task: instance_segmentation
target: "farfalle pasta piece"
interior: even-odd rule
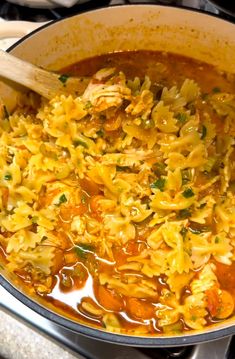
[[[169,105],[171,110],[175,111],[179,111],[183,109],[186,104],[186,102],[185,98],[180,95],[178,90],[176,86],[174,86],[169,89],[168,89],[165,87],[164,87],[161,95],[161,99],[164,103],[165,105]]]
[[[135,238],[136,233],[134,225],[131,222],[130,218],[121,216],[117,214],[109,214],[111,215],[106,215],[104,219],[104,228],[113,239],[114,242],[117,241],[121,243],[125,243],[130,240]]]
[[[53,260],[54,256],[55,248],[50,246],[44,245],[39,245],[33,249],[29,249],[26,251],[21,250],[17,253],[13,252],[7,257],[9,263],[7,266],[13,270],[17,270],[22,269],[28,265],[30,265],[37,270],[38,270],[46,275],[50,275],[53,264]]]
[[[140,116],[145,119],[149,116],[150,113],[153,106],[153,96],[152,92],[147,89],[144,89],[141,93],[132,99],[130,104],[125,108],[126,113],[130,114],[133,116]]]
[[[155,190],[155,193],[152,198],[151,204],[151,208],[155,211],[159,210],[157,209],[163,210],[167,210],[176,211],[185,209],[189,207],[194,203],[195,199],[196,198],[190,197],[191,198],[186,198],[181,194],[183,193],[178,193],[174,196],[172,196],[168,193],[166,192],[162,192],[159,190]]]
[[[14,252],[18,252],[21,250],[26,251],[31,248],[33,248],[40,242],[41,242],[42,237],[41,237],[36,233],[33,232],[29,230],[21,229],[12,235],[8,240],[7,248],[6,249],[7,253]]]
[[[29,206],[23,202],[19,202],[18,207],[14,208],[14,213],[11,215],[2,215],[2,218],[0,219],[0,223],[3,229],[4,229],[10,232],[15,232],[21,229],[31,226],[32,222],[30,218],[33,214],[33,209]]]
[[[198,85],[194,80],[186,79],[182,85],[180,90],[180,94],[186,101],[186,103],[189,103],[196,100],[199,97],[200,93],[200,89]]]
[[[111,276],[105,273],[100,273],[99,278],[99,280],[101,285],[105,285],[106,284],[108,288],[114,289],[118,290],[118,292],[128,297],[145,298],[151,298],[151,297],[155,298],[158,296],[157,289],[156,285],[150,280],[146,280],[138,278],[137,276],[133,276],[133,275],[128,278],[128,275],[127,277],[122,279],[114,276]]]
[[[179,129],[177,125],[177,121],[174,117],[174,113],[170,111],[169,106],[165,106],[162,100],[153,108],[152,113],[152,118],[155,122],[155,126],[161,131],[167,133],[176,133]]]

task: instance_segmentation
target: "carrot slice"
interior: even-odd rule
[[[103,286],[99,286],[98,289],[97,298],[99,302],[105,309],[115,311],[120,311],[122,310],[124,305],[123,300],[118,294],[113,291],[111,291],[105,287]]]
[[[104,125],[104,129],[108,132],[114,131],[118,129],[120,126],[122,121],[121,116],[116,116],[118,117],[114,117],[107,120],[106,121]]]
[[[152,304],[145,301],[134,298],[128,298],[127,301],[127,309],[131,315],[131,316],[135,317],[139,319],[149,319],[153,317],[154,315],[154,307]]]
[[[233,313],[234,309],[234,300],[232,296],[228,291],[224,290],[222,290],[220,296],[219,294],[220,301],[218,309],[215,317],[219,319],[225,319],[227,318]]]
[[[102,198],[103,199],[105,198],[101,195],[94,195],[96,196],[92,196],[90,200],[90,207],[91,211],[95,212],[96,213],[102,212],[100,210],[100,208],[99,202]]]
[[[71,221],[74,216],[82,215],[87,212],[87,207],[85,204],[81,204],[76,206],[71,205],[67,205],[61,206],[60,211],[60,216],[62,220],[66,222]]]
[[[213,289],[208,289],[206,292],[207,303],[207,307],[212,317],[215,317],[217,313],[219,305],[219,297],[218,288],[211,288]]]

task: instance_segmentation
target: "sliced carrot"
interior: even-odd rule
[[[87,194],[91,196],[99,194],[100,192],[99,186],[94,182],[88,178],[84,177],[86,178],[84,178],[80,180],[80,184],[82,188]]]
[[[113,117],[105,121],[104,125],[104,129],[108,132],[114,131],[118,129],[120,126],[122,121],[121,116],[115,116],[117,117]]]
[[[215,317],[217,313],[219,305],[219,295],[218,288],[211,288],[213,289],[209,289],[206,291],[207,307],[212,317]]]
[[[139,319],[149,319],[153,317],[154,315],[154,307],[152,304],[145,301],[134,298],[128,298],[127,301],[127,309],[133,318],[134,317],[135,317]]]
[[[124,305],[123,300],[120,295],[119,295],[113,291],[110,290],[105,287],[100,285],[98,288],[97,297],[99,298],[97,298],[99,302],[105,309],[115,311],[120,311],[123,309]]]
[[[9,192],[8,188],[3,187],[1,188],[2,194],[2,203],[4,208],[8,207],[7,206],[9,194]]]
[[[215,317],[219,319],[225,319],[227,318],[233,313],[234,309],[234,300],[232,296],[228,291],[224,290],[222,290],[220,296],[219,294],[220,301],[219,306],[216,313]]]
[[[105,198],[101,195],[96,195],[91,197],[90,202],[89,201],[91,211],[98,213],[101,212],[100,207],[99,201]]]
[[[74,216],[82,215],[87,212],[87,207],[86,205],[81,203],[81,204],[76,206],[68,205],[64,205],[60,207],[60,216],[62,220],[66,222],[71,221]]]

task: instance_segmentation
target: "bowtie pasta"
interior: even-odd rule
[[[0,138],[0,241],[4,266],[23,280],[32,291],[45,300],[49,301],[77,320],[114,332],[132,334],[171,334],[200,329],[232,316],[234,312],[235,288],[235,240],[235,154],[234,150],[235,118],[235,82],[233,77],[219,72],[208,65],[174,55],[140,52],[108,55],[84,62],[80,68],[93,70],[91,81],[81,96],[61,95],[48,102],[34,94],[22,95],[14,112],[10,116],[3,105],[1,109]],[[59,76],[66,86],[66,76]]]

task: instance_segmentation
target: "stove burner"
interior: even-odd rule
[[[76,5],[70,8],[43,9],[39,9],[26,7],[9,3],[5,0],[1,0],[0,11],[0,17],[6,20],[18,20],[38,22],[42,22],[59,19],[77,13],[94,8],[106,6],[110,3],[110,0],[99,0],[98,5],[96,0],[88,0],[84,4]]]
[[[101,0],[97,1],[93,0],[87,0],[83,4],[79,4],[69,8],[43,9],[30,8],[10,3],[6,0],[1,0],[0,11],[0,17],[6,20],[18,20],[38,22],[42,22],[59,19],[64,17],[94,8],[112,5],[136,4],[141,3],[157,4],[172,5],[189,7],[201,9],[212,12],[216,12],[215,8],[204,0]]]

